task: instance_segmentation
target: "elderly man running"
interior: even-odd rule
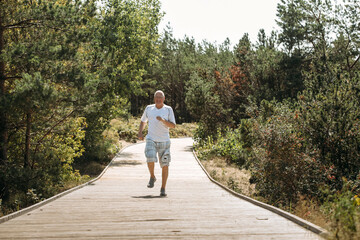
[[[173,110],[171,107],[164,104],[165,96],[162,91],[159,90],[154,93],[154,100],[155,104],[149,105],[146,108],[141,118],[141,121],[139,129],[138,137],[141,141],[144,139],[143,135],[143,131],[145,127],[147,121],[149,121],[148,132],[146,136],[146,140],[145,155],[147,159],[147,163],[150,174],[150,179],[147,187],[150,188],[154,187],[154,185],[156,178],[154,174],[155,162],[157,162],[159,156],[159,162],[162,169],[162,184],[160,194],[160,196],[166,196],[165,189],[168,176],[168,172],[169,164],[171,160],[170,151],[170,143],[169,128],[175,128],[176,124],[174,115]]]

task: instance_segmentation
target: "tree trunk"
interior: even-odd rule
[[[28,166],[30,162],[30,146],[31,136],[30,138],[31,132],[32,114],[30,109],[29,111],[26,115],[26,133],[25,146],[24,163],[24,168],[28,167]]]
[[[5,64],[4,62],[0,60],[0,164],[4,164],[6,162],[7,158],[7,141],[8,137],[7,120],[5,98],[5,82],[6,78],[5,73]],[[0,53],[3,51],[4,47],[4,33],[3,20],[3,16],[0,15]]]

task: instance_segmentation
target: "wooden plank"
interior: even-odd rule
[[[196,161],[191,151],[192,139],[172,139],[172,159],[167,187],[167,198],[160,198],[161,172],[157,164],[155,171],[158,180],[152,190],[146,187],[149,177],[144,154],[144,144],[137,144],[129,147],[114,160],[112,164],[98,181],[70,193],[28,213],[0,224],[0,239],[195,239],[321,239],[319,236],[278,215],[232,195],[210,181]]]

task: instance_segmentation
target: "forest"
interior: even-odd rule
[[[355,239],[360,237],[360,13],[360,2],[356,0],[283,0],[278,4],[276,21],[280,30],[269,34],[260,28],[256,42],[251,42],[247,33],[232,47],[228,38],[220,45],[186,36],[182,39],[173,38],[171,26],[160,33],[158,27],[163,15],[160,0],[1,0],[0,8],[0,216],[50,197],[70,181],[86,181],[87,177],[78,168],[91,162],[109,162],[113,149],[111,142],[104,138],[103,132],[109,128],[111,119],[120,118],[139,117],[146,105],[151,103],[154,90],[161,89],[166,93],[166,104],[172,106],[178,123],[196,122],[198,126],[194,134],[195,148],[201,159],[220,157],[240,168],[247,169],[251,172],[250,182],[255,184],[255,198],[290,211],[298,203],[314,206],[332,222],[329,228],[337,239]]]

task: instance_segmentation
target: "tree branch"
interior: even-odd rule
[[[33,24],[32,21],[36,21],[38,19],[26,19],[28,20],[24,20],[14,24],[8,25],[3,26],[3,28],[7,29],[11,28],[15,28],[15,27],[24,25],[25,24]]]
[[[35,148],[34,154],[36,154],[36,152],[37,152],[41,142],[45,139],[45,137],[51,133],[54,128],[63,122],[69,117],[77,110],[75,109],[68,114],[62,119],[55,124],[51,127],[50,128],[37,143],[36,150]]]
[[[22,77],[20,76],[12,76],[10,77],[5,77],[5,80],[12,79],[22,79]]]
[[[360,59],[360,54],[355,61],[351,66],[350,69],[352,69],[357,63]]]
[[[2,26],[4,27],[1,28],[6,29],[21,29],[30,27],[35,26],[42,26],[50,28],[56,30],[62,31],[67,30],[58,27],[46,25],[46,21],[52,21],[55,19],[50,18],[46,18],[41,20],[37,19],[32,19],[24,20],[14,24]],[[62,24],[64,24],[63,21]],[[60,25],[59,23],[58,25]]]

